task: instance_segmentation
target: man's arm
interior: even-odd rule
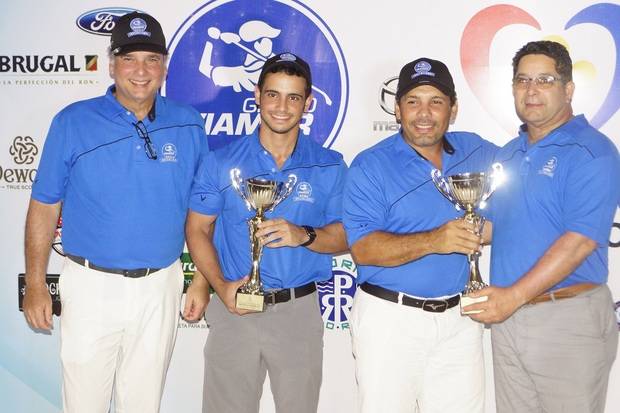
[[[31,328],[49,330],[52,328],[52,300],[45,283],[50,251],[61,208],[61,203],[46,204],[31,198],[27,214],[25,235],[26,287],[23,305],[24,315]]]
[[[261,238],[261,242],[267,247],[272,248],[276,248],[285,246],[292,247],[297,247],[306,242],[309,238],[304,228],[291,223],[283,219],[279,219],[268,220],[259,224],[259,229],[256,233],[256,236]],[[306,247],[315,252],[329,254],[337,254],[347,252],[347,248],[346,237],[342,223],[333,223],[320,228],[314,228],[316,233],[316,237],[313,243]]]
[[[187,321],[191,322],[196,321],[203,317],[205,311],[210,299],[210,286],[207,279],[200,271],[196,270],[192,279],[192,282],[187,290],[185,304],[183,312],[183,318]]]
[[[480,249],[481,238],[473,233],[474,225],[461,219],[457,219],[448,222],[441,226],[429,231],[406,234],[397,234],[381,231],[375,231],[361,238],[353,244],[351,251],[354,259],[358,265],[371,265],[389,267],[398,266],[413,261],[429,254],[444,254],[455,253],[470,254]]]
[[[516,310],[534,298],[560,282],[574,271],[595,249],[597,245],[595,241],[581,234],[574,232],[567,232],[554,242],[551,246],[532,268],[512,286],[507,288],[489,287],[471,294],[471,297],[488,296],[488,301],[474,304],[463,308],[467,311],[483,310],[483,312],[470,315],[472,319],[485,323],[499,323],[511,316]]]
[[[241,315],[248,313],[249,311],[237,309],[235,305],[236,293],[239,287],[249,279],[248,275],[240,280],[229,282],[224,277],[219,262],[217,252],[213,243],[213,236],[215,225],[216,216],[208,215],[204,215],[190,210],[187,218],[186,227],[186,238],[189,250],[193,260],[196,265],[199,272],[203,274],[208,282],[213,288],[230,312]]]

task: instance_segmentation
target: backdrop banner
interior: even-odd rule
[[[59,318],[54,315],[54,328],[49,335],[30,330],[19,308],[23,292],[24,254],[24,223],[31,189],[50,122],[58,110],[75,101],[101,95],[112,82],[108,73],[109,35],[119,17],[132,10],[148,11],[162,23],[170,51],[168,76],[161,93],[194,106],[201,113],[211,147],[216,148],[255,130],[260,119],[252,91],[265,59],[285,49],[301,55],[312,67],[314,100],[302,121],[301,133],[340,152],[349,163],[357,153],[398,130],[393,111],[398,72],[404,64],[422,55],[444,61],[454,76],[460,109],[452,130],[471,130],[502,146],[514,136],[520,123],[514,111],[511,89],[511,61],[515,51],[528,41],[548,39],[566,44],[573,58],[576,89],[572,107],[616,143],[620,144],[620,2],[569,0],[560,3],[525,0],[496,3],[488,0],[457,2],[446,0],[386,0],[355,3],[324,0],[187,0],[173,4],[164,0],[142,1],[76,0],[48,1],[22,0],[7,3],[0,17],[0,143],[0,224],[6,235],[0,238],[2,273],[0,280],[0,410],[15,413],[57,413],[62,410],[59,347]],[[333,279],[318,286],[325,327],[324,372],[319,413],[354,412],[356,405],[356,388],[349,330],[349,314],[356,287],[356,266],[349,254],[333,258]],[[201,412],[204,359],[203,350],[208,331],[205,320],[191,324],[179,320],[177,343],[166,381],[161,412]],[[620,316],[620,213],[610,237],[610,284]],[[620,368],[617,362],[611,373],[606,411],[620,412]],[[58,298],[58,276],[63,265],[60,247],[51,253],[48,275],[49,293]],[[487,413],[495,412],[489,333],[486,329],[484,339],[487,375]],[[261,404],[261,412],[275,412],[268,379]],[[195,268],[187,252],[182,257],[188,284]],[[484,252],[481,267],[484,278],[488,278],[488,251]]]

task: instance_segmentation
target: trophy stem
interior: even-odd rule
[[[247,283],[242,286],[243,292],[258,294],[263,294],[263,287],[260,278],[260,260],[262,255],[263,247],[259,239],[254,235],[258,229],[258,225],[264,221],[264,217],[262,213],[262,208],[257,210],[257,214],[251,219],[248,222],[250,236],[251,248],[252,266],[251,264],[250,278]]]

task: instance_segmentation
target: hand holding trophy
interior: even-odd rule
[[[439,191],[455,205],[456,209],[465,211],[463,219],[468,222],[474,224],[476,234],[480,236],[486,219],[476,213],[476,209],[481,209],[485,207],[486,201],[500,184],[503,179],[503,168],[501,164],[494,163],[490,174],[482,172],[478,173],[467,173],[452,175],[444,177],[438,169],[434,169],[431,173],[432,180]],[[463,312],[463,307],[478,302],[486,301],[488,297],[471,298],[466,295],[482,289],[488,285],[482,280],[479,269],[479,262],[480,252],[468,254],[469,270],[469,279],[461,297],[461,314],[473,314],[481,311]]]
[[[263,246],[260,241],[255,235],[259,224],[264,221],[265,213],[271,211],[290,194],[296,183],[297,179],[296,175],[290,174],[286,182],[281,182],[256,178],[242,179],[240,169],[235,168],[230,171],[231,182],[234,188],[244,201],[248,209],[257,211],[255,216],[248,220],[252,264],[249,281],[240,287],[236,296],[236,308],[259,312],[264,310],[264,291],[260,276],[260,261],[262,254]]]

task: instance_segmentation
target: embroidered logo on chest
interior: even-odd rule
[[[299,201],[303,201],[307,202],[314,203],[314,197],[312,197],[312,186],[307,181],[303,181],[296,185],[295,194],[293,199],[295,202]]]
[[[161,153],[162,152],[161,162],[177,162],[177,150],[175,145],[171,143],[165,143],[162,147]]]
[[[556,169],[557,167],[558,161],[556,157],[551,157],[542,167],[538,172],[538,174],[545,175],[549,177],[553,177]]]

